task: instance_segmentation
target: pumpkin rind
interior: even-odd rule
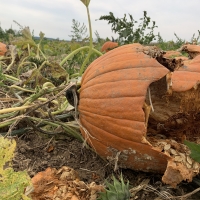
[[[200,54],[200,46],[199,45],[187,44],[188,45],[183,45],[180,49],[180,51],[184,51],[188,53],[190,58],[193,58]]]
[[[177,92],[181,92],[186,91],[192,88],[193,87],[195,87],[195,85],[200,83],[200,55],[198,55],[193,59],[184,61],[184,65],[172,74],[172,90]]]
[[[88,67],[82,78],[79,106],[80,120],[82,125],[87,131],[81,129],[82,134],[86,138],[88,143],[93,147],[100,156],[107,158],[116,156],[117,151],[121,151],[121,156],[119,156],[119,166],[127,167],[138,170],[149,171],[164,172],[167,165],[167,161],[170,157],[155,150],[148,141],[145,140],[146,135],[145,116],[142,108],[145,100],[147,89],[151,82],[158,80],[167,74],[168,70],[158,63],[156,60],[145,54],[141,51],[143,47],[138,44],[132,44],[119,47],[107,53],[96,60]]]

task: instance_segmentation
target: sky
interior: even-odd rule
[[[126,14],[131,14],[136,21],[143,17],[143,11],[147,11],[147,16],[151,17],[151,20],[156,22],[157,28],[155,28],[154,33],[156,34],[159,32],[162,37],[165,41],[176,40],[174,33],[178,34],[178,37],[187,41],[190,41],[194,33],[197,36],[200,29],[200,0],[191,0],[189,1],[183,0],[119,0],[91,0],[89,6],[92,25],[93,38],[95,39],[95,35],[94,32],[97,31],[101,38],[112,37],[117,38],[117,35],[111,31],[111,26],[107,21],[99,20],[100,16],[107,15],[112,11],[115,17],[122,18]],[[24,27],[28,26],[32,32],[34,29],[34,35],[38,36],[41,30],[45,34],[45,37],[70,40],[72,21],[74,19],[82,24],[84,23],[88,28],[87,13],[86,8],[80,0],[58,0],[54,1],[46,0],[0,0],[0,26],[5,30],[11,27],[19,31],[19,27],[12,21],[14,20]]]

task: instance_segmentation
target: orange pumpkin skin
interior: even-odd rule
[[[142,52],[143,47],[139,44],[131,44],[119,47],[105,54],[97,59],[88,67],[83,76],[82,79],[79,104],[80,122],[83,128],[81,128],[81,133],[90,145],[100,156],[109,160],[118,158],[118,165],[122,167],[145,171],[151,171],[163,173],[166,169],[168,160],[172,159],[169,156],[156,150],[146,139],[145,115],[142,108],[144,104],[145,99],[148,86],[153,82],[160,79],[168,73],[168,69],[164,67],[155,60]]]
[[[118,47],[118,43],[116,42],[108,41],[104,43],[101,49],[101,52],[107,52],[117,47]]]
[[[200,55],[197,55],[194,59],[190,60],[185,60],[184,62],[184,66],[180,68],[172,74],[172,80],[173,84],[172,86],[172,90],[178,92],[184,92],[189,90],[199,84],[200,80],[200,66],[199,68],[200,62]]]
[[[0,42],[0,56],[4,56],[7,51],[7,48],[5,44]]]

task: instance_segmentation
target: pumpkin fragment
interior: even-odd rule
[[[97,197],[97,192],[100,192],[105,188],[101,185],[97,185],[93,182],[89,184],[87,184],[82,181],[80,181],[77,172],[73,169],[69,167],[65,166],[64,166],[58,170],[54,168],[48,168],[44,171],[37,173],[32,179],[32,183],[34,188],[33,192],[30,193],[31,197],[32,200],[58,199],[66,200],[71,199],[69,200],[90,199],[96,199]]]
[[[200,54],[200,46],[198,45],[190,44],[186,44],[188,45],[184,45],[178,50],[183,51],[188,53],[190,58],[193,58]]]

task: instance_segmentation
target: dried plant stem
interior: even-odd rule
[[[194,194],[200,191],[200,187],[191,192],[181,196],[174,197],[174,195],[171,199],[173,200],[177,200],[175,199],[180,200],[185,200]]]
[[[74,125],[71,126],[73,127],[73,128],[69,127],[72,125],[70,123],[65,123],[57,121],[47,120],[34,117],[28,117],[27,115],[27,119],[31,120],[32,121],[37,121],[39,124],[48,125],[58,128],[56,127],[60,126],[71,136],[72,136],[80,141],[83,141],[82,137],[78,132],[73,129],[74,128]],[[33,127],[39,131],[42,132],[46,134],[57,134],[57,132],[52,132],[54,131],[49,132],[45,131],[42,129],[38,130],[40,129],[36,126]],[[33,126],[33,124],[31,125]],[[77,126],[76,128],[78,128]]]
[[[6,74],[3,75],[7,78],[6,79],[13,81],[18,82],[21,80],[17,78]]]
[[[18,107],[8,108],[2,109],[0,110],[0,114],[8,113],[11,112],[24,110],[33,106],[20,106],[22,107]]]
[[[26,92],[34,93],[35,91],[34,90],[30,90],[25,88],[22,88],[16,85],[12,85],[8,88],[14,89],[13,88]]]

